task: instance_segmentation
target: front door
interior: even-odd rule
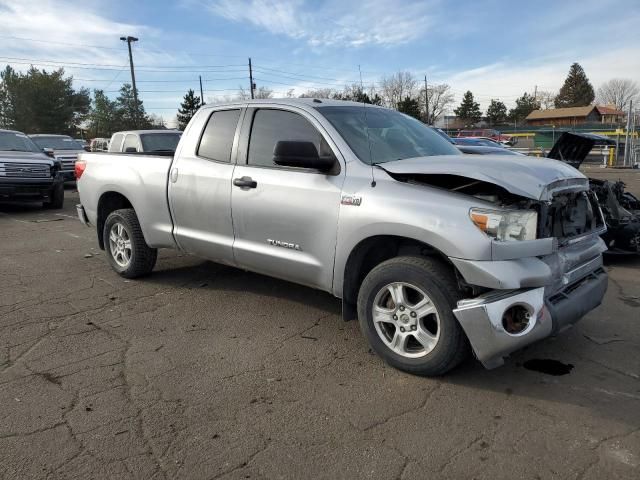
[[[235,239],[233,247],[236,264],[240,267],[329,291],[331,290],[339,209],[345,168],[343,163],[337,174],[329,175],[315,170],[277,166],[273,161],[274,147],[278,141],[292,140],[313,142],[320,153],[325,155],[334,153],[318,122],[303,112],[272,108],[248,109],[245,121],[251,124],[246,153],[246,165],[240,157],[233,175],[234,182],[231,199]]]

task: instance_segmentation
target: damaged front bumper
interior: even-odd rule
[[[607,289],[608,277],[602,266],[602,251],[606,248],[600,238],[595,235],[579,244],[570,245],[551,255],[493,262],[476,262],[451,259],[467,282],[492,288],[489,292],[474,298],[461,300],[453,312],[467,335],[476,356],[486,368],[494,368],[504,363],[504,357],[525,346],[568,328],[601,303]],[[515,328],[511,320],[517,316],[520,320]]]

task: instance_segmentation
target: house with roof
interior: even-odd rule
[[[574,127],[578,125],[599,123],[604,124],[617,124],[624,120],[625,113],[609,106],[589,105],[590,106],[552,109],[542,110],[533,110],[526,118],[527,124],[531,126],[553,126],[557,127],[566,126],[570,126]]]

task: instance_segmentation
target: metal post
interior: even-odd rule
[[[205,103],[203,94],[202,79],[200,74],[199,77],[200,88],[201,98],[201,105],[205,105]]]
[[[137,91],[135,77],[133,60],[132,55],[131,43],[138,41],[138,38],[131,36],[125,37],[120,37],[120,40],[128,42],[128,48],[130,67],[134,100],[135,105],[134,122],[138,126],[139,111],[139,107]]]
[[[250,87],[251,99],[254,99],[254,85],[252,73],[252,67],[251,58],[249,56],[249,69]]]
[[[627,166],[629,155],[629,136],[631,125],[631,121],[633,102],[631,99],[629,106],[626,129],[625,142],[624,162],[623,166]]]

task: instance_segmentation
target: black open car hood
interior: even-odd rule
[[[577,169],[578,169],[587,156],[595,145],[615,145],[614,141],[606,137],[588,133],[584,133],[564,132],[556,142],[547,156],[547,157],[565,162]]]

